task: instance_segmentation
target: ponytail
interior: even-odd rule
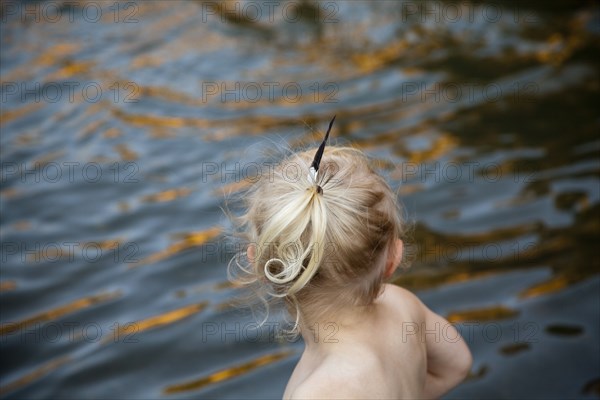
[[[288,206],[275,213],[262,228],[262,233],[257,244],[255,260],[257,273],[264,272],[264,276],[273,286],[273,290],[269,291],[270,295],[276,297],[292,296],[306,286],[317,272],[324,255],[327,220],[327,209],[324,198],[318,193],[316,188],[307,188],[296,201],[291,201]],[[308,236],[308,240],[303,239]]]

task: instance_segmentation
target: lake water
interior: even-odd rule
[[[598,254],[600,179],[599,95],[600,13],[597,2],[399,2],[321,1],[228,2],[176,1],[120,2],[3,1],[1,12],[1,213],[2,261],[0,282],[1,340],[0,394],[4,398],[279,398],[303,347],[301,342],[274,338],[274,326],[252,329],[253,317],[229,304],[238,292],[227,283],[226,266],[235,249],[224,240],[229,224],[220,209],[259,174],[268,171],[270,154],[318,143],[331,116],[337,115],[332,141],[361,147],[373,158],[401,196],[411,228],[409,252],[412,267],[396,276],[395,282],[415,291],[431,308],[458,325],[474,355],[473,373],[447,398],[597,398],[600,394],[600,260]]]

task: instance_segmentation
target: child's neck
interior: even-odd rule
[[[300,323],[300,330],[306,347],[305,351],[311,353],[326,353],[344,346],[350,344],[356,343],[361,340],[364,333],[369,330],[364,327],[371,326],[376,313],[376,306],[374,304],[367,306],[352,306],[341,310],[337,310],[335,314],[330,317],[326,317],[319,320],[310,320],[305,323]]]

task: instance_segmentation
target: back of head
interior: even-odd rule
[[[308,173],[315,150],[293,154],[275,167],[272,174],[263,176],[245,196],[247,213],[242,217],[243,232],[249,245],[248,266],[241,266],[243,274],[237,274],[238,281],[252,285],[263,299],[281,298],[285,300],[291,313],[295,310],[300,321],[307,323],[324,318],[341,307],[371,304],[381,290],[387,252],[394,249],[393,242],[402,235],[402,223],[395,195],[383,178],[376,173],[363,153],[351,147],[327,147],[323,156],[315,185]]]

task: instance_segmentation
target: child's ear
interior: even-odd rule
[[[247,249],[246,253],[249,260],[249,261],[253,263],[254,262],[255,254],[255,245],[253,244],[249,244],[247,248]]]
[[[395,271],[400,264],[402,260],[403,250],[403,243],[401,239],[397,239],[392,246],[394,247],[390,249],[386,263],[386,267],[384,273],[384,278],[388,278],[392,276]]]

